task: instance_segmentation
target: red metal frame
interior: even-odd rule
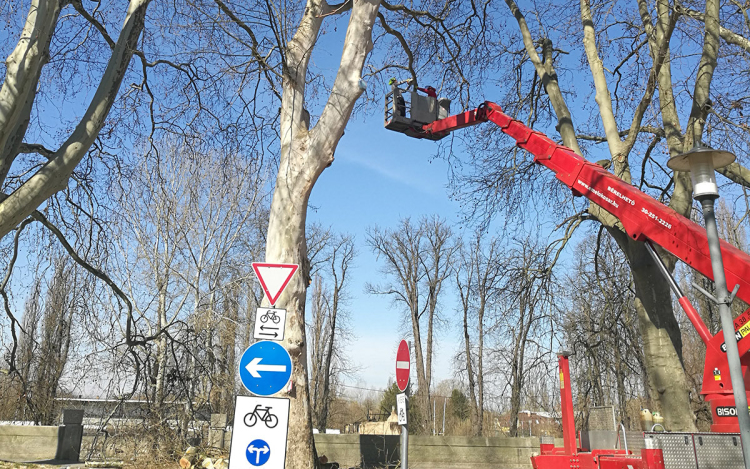
[[[549,168],[576,196],[585,196],[618,218],[629,236],[635,240],[657,244],[708,278],[714,280],[705,229],[612,174],[600,166],[586,160],[567,147],[559,145],[544,135],[503,113],[500,105],[487,101],[476,109],[438,120],[409,135],[418,138],[430,138],[443,137],[456,130],[489,121],[500,127],[501,131],[515,139],[518,146],[530,152],[534,157],[534,162]],[[640,459],[610,451],[605,452],[577,453],[567,357],[560,356],[560,364],[563,417],[564,448],[556,448],[552,445],[542,445],[542,455],[553,459],[546,459],[545,468],[599,467],[612,469],[627,467],[650,469],[664,468],[660,450],[646,450]],[[687,299],[683,296],[678,301],[707,347],[702,389],[701,393],[711,406],[713,422],[711,430],[718,432],[739,432],[738,420],[732,414],[734,400],[726,357],[722,347],[724,343],[722,331],[712,337],[700,316]],[[750,256],[722,240],[721,247],[728,286],[739,285],[737,297],[750,304]],[[750,338],[750,308],[734,320],[745,385],[750,389],[750,375],[747,371],[750,361]]]
[[[558,362],[560,381],[561,406],[564,446],[558,449],[554,444],[540,444],[540,455],[530,457],[534,469],[664,469],[662,449],[642,449],[640,455],[634,455],[630,451],[613,449],[586,451],[579,451],[576,441],[574,414],[570,378],[568,352],[562,352],[558,357]]]
[[[574,410],[573,406],[571,385],[568,354],[564,353],[559,356],[559,367],[561,406],[564,447],[565,454],[573,455],[577,453]]]

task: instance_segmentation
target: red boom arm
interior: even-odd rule
[[[489,121],[498,125],[503,132],[516,140],[518,146],[534,154],[534,162],[551,169],[559,180],[571,189],[575,195],[584,196],[618,218],[629,236],[638,241],[649,241],[660,246],[705,276],[714,280],[705,229],[597,165],[586,160],[567,147],[559,145],[540,132],[535,131],[505,114],[497,104],[485,102],[479,108],[432,122],[422,128],[425,138],[446,136],[451,131]],[[715,431],[738,431],[737,420],[725,410],[734,404],[725,353],[722,349],[724,340],[722,331],[711,337],[705,325],[684,296],[678,299],[707,347],[702,393],[711,404]],[[722,240],[721,247],[728,286],[740,285],[736,296],[750,304],[750,256]],[[734,323],[746,386],[750,387],[750,375],[746,372],[750,358],[747,353],[750,348],[750,339],[742,340],[750,334],[750,309],[735,319]]]
[[[506,134],[514,138],[519,146],[534,155],[534,162],[551,169],[559,180],[571,189],[575,195],[585,196],[618,218],[627,232],[633,239],[641,241],[649,240],[665,249],[707,277],[713,279],[705,228],[688,219],[597,165],[586,160],[569,148],[557,144],[542,133],[532,130],[519,121],[504,114],[497,104],[486,102],[477,109],[443,119],[424,126],[423,130],[429,134],[440,134],[487,121],[495,123]],[[741,285],[736,296],[750,304],[750,256],[722,240],[721,247],[724,260],[728,285]]]

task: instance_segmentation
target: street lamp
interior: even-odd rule
[[[750,417],[734,327],[730,306],[737,290],[730,294],[727,289],[726,281],[714,208],[715,199],[719,197],[714,170],[728,165],[735,161],[735,155],[729,152],[696,145],[692,150],[668,159],[667,166],[676,171],[685,171],[690,173],[694,198],[701,203],[704,217],[714,280],[716,297],[709,295],[712,300],[718,304],[724,339],[727,348],[726,352],[735,401],[745,464],[746,468],[750,469]]]

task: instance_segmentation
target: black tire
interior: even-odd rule
[[[270,429],[275,428],[278,424],[278,420],[277,416],[270,414],[269,414],[268,418],[265,422],[266,426]]]
[[[247,427],[253,427],[257,422],[257,415],[253,412],[245,415],[243,422]]]
[[[280,317],[278,315],[274,315],[273,314],[272,319],[274,323],[274,324],[278,324],[280,321]]]

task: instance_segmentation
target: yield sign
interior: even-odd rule
[[[410,372],[410,355],[408,345],[406,341],[402,340],[399,345],[396,360],[396,381],[400,391],[404,392],[408,385]]]
[[[294,274],[298,268],[298,264],[283,264],[261,263],[253,263],[252,266],[271,305],[274,305]]]

